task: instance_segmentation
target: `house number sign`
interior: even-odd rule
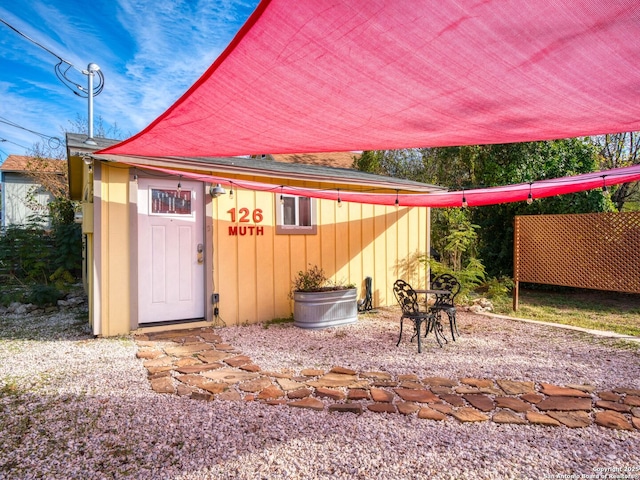
[[[251,210],[247,208],[239,208],[241,209],[232,208],[226,212],[230,215],[231,221],[234,225],[230,225],[228,232],[230,236],[253,236],[264,235],[264,227],[257,225],[263,221],[263,213],[262,209],[258,208]]]

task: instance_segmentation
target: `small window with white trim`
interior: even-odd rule
[[[316,199],[305,197],[289,195],[280,195],[276,197],[276,234],[310,234],[312,235],[317,233],[316,216]]]

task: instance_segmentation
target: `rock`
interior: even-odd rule
[[[452,406],[442,403],[438,403],[434,404],[431,404],[428,406],[432,409],[444,414],[450,414],[454,411],[453,410]],[[426,408],[428,407],[424,407],[422,408]]]
[[[286,391],[297,390],[303,388],[305,385],[299,382],[294,381],[286,378],[278,378],[276,381],[282,390]]]
[[[536,404],[540,403],[544,398],[543,396],[535,393],[531,393],[529,394],[525,394],[520,396],[521,399],[527,402],[535,405]]]
[[[333,404],[328,407],[329,412],[352,413],[357,414],[361,414],[363,410],[361,404],[356,402],[357,403],[343,403]]]
[[[200,333],[199,334],[200,338],[207,342],[215,344],[220,343],[222,343],[222,338],[218,335],[212,332],[208,331],[204,331]]]
[[[435,403],[440,401],[439,397],[438,397],[430,391],[425,389],[417,390],[397,388],[395,391],[403,400],[412,402],[425,403]]]
[[[446,415],[443,413],[427,407],[422,407],[418,412],[418,418],[425,419],[436,420],[440,421],[446,419]]]
[[[192,374],[199,373],[210,370],[218,369],[224,367],[224,365],[219,363],[207,363],[203,364],[195,365],[180,367],[181,368],[176,368],[176,372],[183,374]]]
[[[390,374],[386,372],[362,372],[360,375],[361,378],[365,378],[370,379],[383,381],[384,380],[391,380],[391,377],[392,378]]]
[[[581,428],[589,426],[592,422],[589,413],[582,411],[553,411],[548,413],[549,416],[557,420],[566,426],[570,428]]]
[[[596,387],[591,385],[585,384],[567,384],[565,388],[569,388],[579,390],[584,392],[589,393],[595,392],[596,388]]]
[[[397,376],[397,380],[400,382],[419,382],[419,379],[417,375],[413,374],[401,374]]]
[[[484,414],[477,410],[473,408],[463,407],[453,412],[452,411],[452,415],[461,422],[465,423],[470,422],[476,422],[487,421],[488,417]]]
[[[173,359],[168,356],[163,356],[161,357],[157,357],[143,362],[143,366],[148,369],[156,367],[173,366]]]
[[[553,385],[551,384],[541,383],[541,392],[546,395],[551,396],[574,397],[578,397],[591,398],[591,396],[586,392],[574,388],[570,388]]]
[[[530,423],[535,424],[550,426],[559,426],[561,423],[545,414],[540,413],[531,411],[526,413],[526,418]]]
[[[356,375],[352,375],[335,373],[327,373],[315,381],[311,381],[306,384],[316,387],[344,387],[349,386],[355,384],[358,380]]]
[[[150,381],[151,386],[152,390],[158,393],[165,393],[172,394],[176,393],[176,389],[174,385],[171,377],[160,377],[162,378],[157,378]]]
[[[325,374],[325,370],[313,369],[305,369],[301,371],[301,375],[303,376],[310,377],[314,377],[321,376]]]
[[[222,393],[228,389],[228,385],[227,385],[223,383],[211,382],[207,382],[201,385],[200,388],[209,392],[209,393],[216,394]]]
[[[636,407],[640,406],[640,396],[628,395],[624,398],[624,403],[631,406]]]
[[[136,358],[143,359],[155,359],[165,354],[161,351],[157,349],[141,349],[136,352]]]
[[[180,357],[193,355],[194,353],[198,353],[207,350],[211,350],[212,348],[210,345],[204,342],[200,342],[191,344],[172,347],[167,347],[164,349],[168,356],[169,355]]]
[[[633,425],[636,429],[640,429],[640,418],[633,416],[631,419]]]
[[[591,398],[582,398],[570,397],[557,396],[553,397],[549,397],[543,400],[536,405],[539,410],[547,411],[551,410],[556,411],[590,411],[592,408],[592,403]]]
[[[289,399],[300,399],[309,397],[312,393],[311,389],[305,388],[301,388],[296,390],[290,391],[286,394]]]
[[[254,393],[260,392],[268,387],[272,386],[271,380],[266,377],[258,377],[250,380],[239,384],[238,389],[243,392]],[[278,388],[279,392],[281,390]]]
[[[535,386],[534,382],[528,381],[524,382],[508,380],[496,380],[496,382],[503,391],[508,395],[518,395],[531,393],[535,393]]]
[[[241,396],[237,391],[233,390],[228,390],[226,391],[221,393],[215,396],[217,400],[226,401],[239,401],[243,398]]]
[[[198,392],[196,391],[191,394],[191,398],[195,400],[206,401],[213,401],[215,397],[214,395],[210,393],[206,393]]]
[[[398,411],[398,412],[405,415],[409,415],[415,413],[415,412],[420,410],[420,407],[413,403],[407,402],[400,402],[396,404]]]
[[[243,365],[251,363],[251,359],[248,356],[244,355],[233,356],[235,357],[225,358],[224,362],[233,367],[239,367]]]
[[[527,422],[526,420],[515,413],[507,410],[500,410],[493,415],[492,420],[496,423],[522,424],[526,424]]]
[[[429,386],[430,390],[436,395],[451,394],[453,393],[453,391],[450,387],[440,386]]]
[[[488,412],[494,409],[494,403],[492,399],[485,395],[481,394],[470,394],[468,395],[463,395],[464,399],[477,409],[484,412]]]
[[[370,392],[372,399],[376,402],[392,402],[394,397],[393,393],[386,390],[375,388],[371,388]]]
[[[612,390],[616,393],[617,393],[635,396],[640,396],[640,390],[623,387],[619,387]]]
[[[525,412],[531,410],[531,404],[523,401],[518,398],[510,397],[496,397],[495,400],[497,407],[502,408],[506,408],[512,410],[516,412]]]
[[[368,405],[367,409],[368,408],[371,411],[378,413],[396,413],[396,407],[391,403],[375,403]]]
[[[204,365],[201,361],[193,357],[182,357],[184,358],[179,358],[174,364],[176,368],[186,367],[190,366],[199,365]]]
[[[596,412],[595,417],[595,423],[601,426],[614,429],[623,430],[633,430],[632,424],[629,421],[623,414],[613,411],[607,410],[609,411]]]
[[[427,377],[422,379],[422,383],[426,385],[432,386],[449,387],[453,387],[458,385],[458,381],[442,377]]]
[[[493,380],[487,379],[467,378],[463,378],[459,380],[461,383],[472,386],[478,388],[488,388],[494,386]]]
[[[213,350],[209,350],[201,353],[197,355],[197,358],[204,362],[209,363],[219,362],[223,360],[232,356],[230,353]]]
[[[348,393],[347,398],[351,400],[364,400],[369,398],[369,393],[367,390],[363,389],[349,389]]]
[[[342,400],[345,398],[345,394],[341,391],[328,388],[320,387],[316,389],[316,396],[321,397],[325,397],[330,398],[334,400]]]
[[[608,410],[612,410],[618,412],[622,412],[627,413],[631,411],[631,406],[621,403],[603,400],[598,400],[595,405],[596,407]]]
[[[347,375],[356,375],[357,373],[356,371],[343,367],[338,366],[334,366],[330,371],[330,373],[342,374]]]
[[[290,402],[287,404],[291,407],[310,409],[319,411],[324,410],[324,403],[320,400],[313,398],[309,397],[298,401]]]
[[[176,389],[176,394],[179,396],[190,396],[194,393],[198,391],[195,389],[184,384],[179,384]]]
[[[247,363],[243,365],[241,365],[238,367],[240,370],[244,370],[246,372],[258,372],[260,371],[260,367],[254,363]]]
[[[597,393],[597,396],[602,400],[617,402],[618,401],[622,398],[622,396],[613,392],[609,391],[603,391],[605,392],[601,392]]]
[[[460,407],[465,405],[464,401],[462,397],[458,395],[452,394],[440,394],[439,397],[443,400],[452,405],[456,407]]]
[[[257,398],[261,400],[274,399],[278,399],[284,396],[284,392],[281,389],[274,385],[270,385],[264,389],[259,393]]]
[[[213,371],[207,371],[202,373],[202,375],[212,380],[226,383],[231,384],[238,383],[250,380],[258,377],[259,375],[255,373],[247,372],[241,372],[227,368],[224,368]]]
[[[403,381],[399,386],[400,388],[411,389],[423,389],[423,385],[421,383],[412,381]]]

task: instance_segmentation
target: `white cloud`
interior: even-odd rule
[[[36,1],[20,2],[10,7],[0,7],[0,16],[19,29],[80,69],[85,69],[89,62],[98,63],[105,77],[105,89],[94,101],[94,113],[110,125],[117,124],[125,135],[137,133],[167,109],[201,76],[228,44],[259,0],[118,0],[114,2],[98,2],[89,8],[79,9],[62,0]],[[56,78],[53,68],[57,59],[0,24],[0,59],[10,63],[13,68],[10,72],[6,70],[0,78],[0,115],[26,127],[50,135],[60,135],[60,128],[87,114],[87,101],[71,93]],[[10,133],[26,145],[30,145],[39,139],[20,131]],[[73,70],[70,74],[76,82],[86,85],[87,77]],[[0,123],[0,138],[9,133]],[[6,143],[0,143],[0,148],[7,151]]]

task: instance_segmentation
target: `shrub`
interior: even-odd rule
[[[40,306],[54,305],[65,296],[54,286],[50,285],[33,285],[30,290],[29,294],[27,296],[27,302]]]

